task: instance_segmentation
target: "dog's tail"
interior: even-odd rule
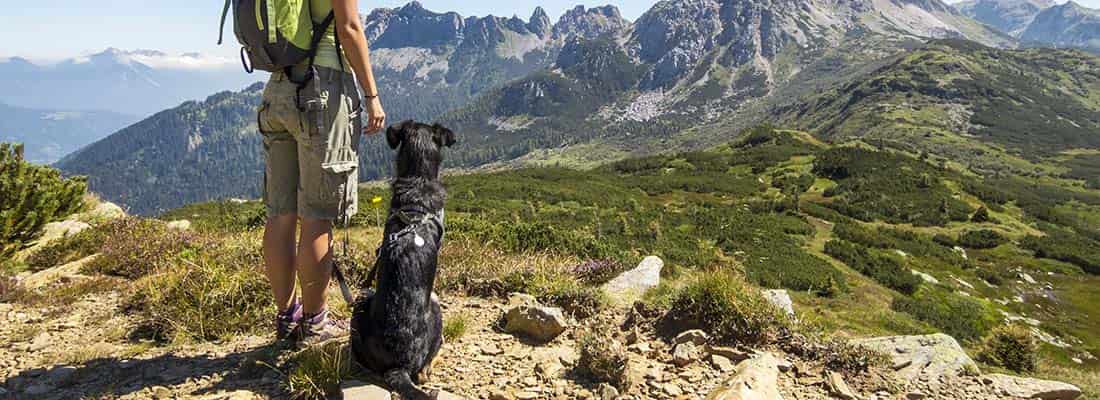
[[[413,383],[409,372],[402,369],[394,369],[385,373],[384,380],[388,387],[399,394],[402,400],[433,400],[437,398],[437,393],[429,393],[422,390]]]

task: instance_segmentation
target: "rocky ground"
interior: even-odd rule
[[[856,339],[853,344],[886,355],[888,365],[855,374],[828,368],[822,362],[781,351],[798,347],[781,344],[762,348],[729,347],[699,330],[658,334],[634,301],[659,284],[663,261],[649,256],[636,268],[622,274],[601,287],[613,305],[597,315],[579,321],[526,295],[512,294],[506,299],[470,297],[444,293],[442,300],[446,321],[462,321],[462,326],[444,346],[426,384],[459,398],[500,400],[519,399],[851,399],[1075,399],[1082,391],[1069,384],[996,374],[981,375],[979,368],[953,338],[944,334]],[[239,336],[224,342],[162,345],[142,338],[138,322],[125,312],[124,294],[116,290],[96,290],[64,301],[45,299],[0,304],[0,399],[244,399],[291,398],[286,375],[296,350],[275,344],[272,336]],[[625,356],[616,361],[625,366],[622,383],[616,387],[598,382],[581,371],[578,348],[581,337],[595,329]],[[80,268],[88,259],[20,276],[16,284],[25,288],[98,286],[111,288],[111,279],[81,275]],[[344,381],[343,399],[389,399],[391,394],[365,383]],[[769,302],[793,318],[798,316],[785,290],[764,291]],[[50,229],[69,231],[72,227],[63,223]]]
[[[976,375],[977,367],[952,338],[945,335],[867,339],[862,344],[891,354],[893,370],[848,376],[778,350],[723,347],[711,342],[704,331],[689,331],[666,340],[640,328],[620,330],[611,335],[627,349],[629,384],[621,389],[597,383],[576,372],[578,334],[601,321],[619,327],[630,313],[627,308],[617,308],[581,322],[573,321],[554,308],[541,306],[532,298],[516,294],[507,300],[446,296],[443,302],[447,319],[461,318],[467,322],[464,334],[444,346],[432,372],[428,386],[471,399],[831,399],[988,399],[1027,398],[1072,399],[1081,393],[1069,385],[996,375]],[[278,363],[292,351],[274,346],[270,337],[240,337],[230,342],[164,347],[128,338],[133,322],[124,316],[119,294],[90,296],[59,307],[37,309],[18,304],[0,304],[0,370],[4,379],[0,391],[9,399],[116,398],[120,399],[173,398],[218,399],[289,398]],[[384,391],[373,391],[367,398],[388,398]],[[644,281],[646,273],[635,273],[634,282]],[[348,387],[348,395],[364,389]]]

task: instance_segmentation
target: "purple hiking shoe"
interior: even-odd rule
[[[294,336],[298,333],[298,329],[303,318],[303,307],[299,302],[295,301],[291,305],[286,311],[279,312],[276,317],[276,335],[277,340],[291,340],[298,339]]]
[[[329,310],[324,310],[318,314],[310,317],[303,317],[299,325],[302,344],[309,346],[315,345],[332,339],[347,336],[349,333],[349,323],[344,320],[337,320],[329,317]]]

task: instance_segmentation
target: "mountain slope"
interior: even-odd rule
[[[1073,149],[1093,149],[1100,146],[1100,58],[1082,52],[1050,49],[999,50],[961,41],[936,41],[920,49],[895,57],[891,63],[830,90],[808,97],[798,104],[781,108],[777,113],[781,118],[830,139],[841,140],[854,137],[877,141],[916,152],[926,151],[986,172],[1001,171],[1017,174],[1049,173],[1034,163]]]
[[[570,38],[617,34],[628,25],[613,7],[573,9],[552,26],[543,10],[537,9],[529,22],[515,18],[483,17],[463,18],[455,13],[433,13],[414,2],[398,9],[379,9],[365,17],[368,38],[372,43],[372,60],[391,122],[409,118],[428,120],[449,109],[462,105],[484,90],[549,67]],[[254,115],[260,87],[252,87],[238,93],[221,93],[201,102],[189,102],[153,116],[63,160],[57,166],[68,174],[90,175],[90,188],[104,197],[131,207],[137,213],[146,214],[198,201],[218,198],[259,196],[262,156]],[[361,177],[375,179],[389,174],[391,153],[381,140],[369,140],[363,145]]]
[[[214,95],[201,102],[192,101],[159,113],[80,150],[58,162],[56,166],[67,174],[89,176],[89,189],[104,197],[128,206],[134,213],[147,214],[170,207],[206,199],[233,196],[259,196],[262,172],[262,150],[260,134],[255,130],[255,115],[262,89],[261,83],[239,92],[225,92]]]
[[[79,148],[98,140],[136,121],[137,117],[109,112],[99,111],[83,111],[37,110],[0,104],[0,142],[24,143],[26,152],[25,157],[30,162],[46,164],[51,163]]]
[[[1055,4],[1048,0],[968,0],[954,5],[961,13],[1004,32],[1018,37],[1041,11]]]
[[[131,115],[146,116],[161,110],[178,105],[183,101],[203,98],[212,93],[245,86],[261,78],[244,74],[238,63],[194,54],[174,56],[150,50],[127,51],[112,48],[86,57],[71,58],[53,65],[38,65],[17,57],[0,61],[0,84],[6,89],[0,92],[0,102],[22,107],[52,110],[102,110]]]
[[[1064,4],[1048,8],[1036,16],[1033,21],[1021,35],[1021,39],[1032,42],[1046,43],[1057,47],[1086,49],[1095,52],[1100,52],[1100,10],[1089,9],[1071,1]]]
[[[455,12],[437,13],[427,10],[416,1],[397,9],[377,9],[364,18],[367,37],[371,44],[374,71],[382,92],[386,94],[387,111],[394,120],[413,119],[429,120],[450,109],[460,106],[485,90],[550,66],[567,39],[573,37],[594,37],[605,34],[616,34],[628,26],[614,7],[587,9],[579,7],[568,12],[553,26],[544,10],[537,8],[528,21],[490,16],[464,18]]]

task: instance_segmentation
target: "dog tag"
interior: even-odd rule
[[[425,244],[425,240],[418,234],[415,234],[414,239],[414,243],[417,247],[421,247]]]

